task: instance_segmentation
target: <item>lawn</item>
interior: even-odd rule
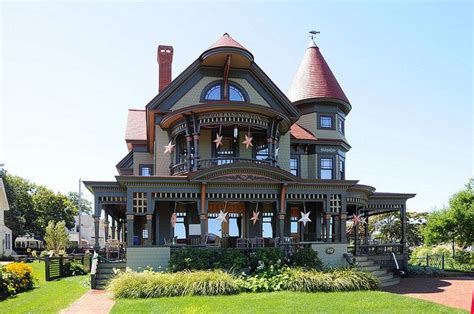
[[[25,292],[19,294],[6,300],[0,302],[0,313],[56,313],[65,308],[81,296],[90,289],[88,275],[64,278],[58,280],[47,282],[45,280],[45,267],[44,262],[35,262],[28,264],[33,267],[33,272],[39,280],[38,287],[32,290]]]
[[[118,300],[111,313],[247,313],[366,313],[467,313],[462,311],[429,302],[378,291],[359,291],[357,292],[310,293],[284,292],[244,294],[228,296],[200,297],[177,297],[153,299],[126,299]]]

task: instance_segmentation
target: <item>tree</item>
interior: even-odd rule
[[[53,221],[49,221],[48,225],[47,225],[44,239],[46,243],[46,250],[53,251],[55,255],[59,255],[60,251],[64,251],[69,245],[68,235],[66,231],[66,225],[64,221],[61,221],[56,223]]]
[[[454,194],[449,201],[449,207],[432,213],[428,217],[426,228],[424,228],[423,235],[426,243],[432,245],[446,243],[451,243],[454,257],[456,244],[463,247],[471,246],[474,241],[474,180],[470,179],[466,185],[466,189]]]
[[[84,198],[81,198],[81,213],[84,215],[92,215],[92,203],[88,200]],[[73,207],[75,207],[76,212],[80,212],[78,210],[78,205],[79,193],[77,192],[68,192],[67,197],[70,201]]]
[[[373,216],[369,219],[369,224],[374,227],[369,226],[369,230],[371,229],[377,232],[377,237],[385,241],[401,240],[401,223],[400,214],[398,213],[387,213]],[[406,238],[407,246],[412,247],[419,246],[423,244],[422,228],[424,227],[428,215],[427,213],[413,212],[407,212]]]
[[[50,221],[56,222],[63,221],[68,229],[72,229],[75,224],[75,215],[77,215],[77,207],[74,207],[66,196],[60,193],[55,193],[44,186],[38,186],[35,192],[32,196],[33,205],[37,216],[37,221],[35,233],[42,236],[46,227],[47,227]]]

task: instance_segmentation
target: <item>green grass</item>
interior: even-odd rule
[[[23,292],[6,300],[0,302],[0,313],[56,313],[67,307],[90,289],[87,275],[83,276],[70,277],[48,282],[45,281],[45,267],[44,262],[35,262],[28,264],[33,267],[34,276],[39,279],[36,288],[27,292]]]
[[[429,302],[378,291],[358,291],[356,292],[307,293],[295,292],[253,293],[227,296],[185,297],[176,297],[152,299],[118,299],[111,313],[228,313],[330,313],[464,313],[466,312]]]

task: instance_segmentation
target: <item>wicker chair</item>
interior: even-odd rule
[[[120,259],[120,256],[121,246],[119,241],[115,239],[108,239],[106,243],[106,257],[107,259],[111,259],[111,255],[116,255],[116,259]]]
[[[252,242],[252,248],[263,248],[265,245],[264,241],[265,241],[263,237],[256,237],[258,238],[254,238]]]
[[[249,248],[250,244],[248,239],[244,238],[240,238],[238,239],[237,239],[236,243],[236,247],[239,248]]]

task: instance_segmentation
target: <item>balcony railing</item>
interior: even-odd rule
[[[402,254],[403,252],[403,244],[393,243],[395,244],[365,244],[357,245],[356,248],[356,255],[385,255],[393,253],[398,254]]]
[[[217,166],[239,163],[251,164],[264,165],[272,165],[271,161],[246,158],[232,157],[222,158],[200,159],[194,160],[195,163],[197,163],[197,170],[205,169]],[[170,166],[171,175],[176,175],[183,174],[189,172],[187,166],[187,162],[177,164]],[[191,166],[191,171],[193,170],[193,166]]]

